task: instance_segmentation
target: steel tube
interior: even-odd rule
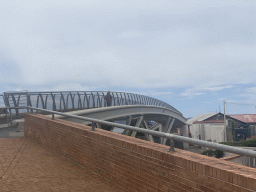
[[[85,120],[86,121],[90,121],[94,123],[98,123],[121,128],[146,134],[149,134],[154,136],[166,138],[172,140],[180,141],[183,142],[202,146],[220,150],[237,154],[244,156],[248,156],[251,157],[256,158],[256,151],[253,151],[225,145],[210,142],[201,140],[194,139],[186,137],[156,131],[149,130],[141,128],[137,128],[132,126],[120,124],[115,123],[96,119],[67,114],[59,112],[48,110],[31,107],[28,107],[28,108],[47,112],[57,114],[64,116]]]

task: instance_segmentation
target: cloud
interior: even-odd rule
[[[154,96],[167,95],[172,95],[173,93],[174,92],[170,92],[166,91],[168,92],[162,92],[159,91],[155,92],[150,92],[150,94]]]
[[[242,98],[237,102],[244,103],[252,104],[256,103],[256,100],[255,96],[256,92],[256,87],[249,87],[251,88],[246,88],[246,89],[239,92],[238,96]]]
[[[218,91],[229,88],[233,88],[234,86],[229,85],[225,86],[206,87],[209,85],[203,83],[201,84],[200,84],[196,86],[191,86],[192,88],[185,89],[185,91],[179,95],[183,96],[187,96],[190,99],[196,96],[206,94],[208,94],[204,92],[203,94],[201,91],[209,91],[213,92]]]
[[[194,92],[190,91],[192,92],[188,91],[187,92],[181,93],[180,97],[181,96],[185,96],[189,98],[190,99],[191,99],[196,96],[201,95],[207,94],[205,93],[201,93],[197,92],[199,93]]]
[[[82,84],[76,83],[66,83],[64,84],[59,84],[59,85],[52,88],[50,89],[52,90],[47,89],[49,90],[44,90],[47,91],[90,91],[95,89],[93,87],[85,86],[80,85]]]
[[[123,39],[127,39],[136,38],[142,36],[142,33],[138,31],[126,31],[128,32],[124,32],[117,36],[119,37],[116,38]]]
[[[13,74],[7,66],[0,78],[8,83],[9,80],[19,81],[27,85],[44,85],[61,84],[55,89],[64,89],[63,84],[68,83],[66,89],[76,88],[111,87],[129,89],[149,89],[163,88],[167,91],[173,87],[190,88],[181,95],[192,97],[204,94],[205,91],[216,91],[231,88],[236,84],[251,83],[255,82],[256,58],[255,53],[256,48],[255,37],[254,13],[253,8],[256,4],[251,2],[249,8],[239,1],[209,1],[189,3],[185,1],[146,1],[127,2],[77,1],[71,2],[65,1],[32,3],[28,1],[11,3],[6,1],[0,10],[0,19],[0,50],[5,50],[4,57],[8,56],[8,62],[12,61]],[[13,78],[8,78],[5,74],[11,74]],[[160,93],[156,97],[166,93]]]
[[[227,85],[229,86],[225,86],[213,87],[205,88],[205,90],[207,90],[212,91],[212,92],[221,90],[229,88],[233,88],[235,86]]]
[[[247,88],[246,91],[246,92],[251,93],[256,93],[256,87],[249,87],[251,88]]]

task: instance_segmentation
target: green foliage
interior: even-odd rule
[[[209,149],[204,151],[200,154],[208,156],[213,156],[214,154],[213,155],[214,151],[215,150]]]
[[[236,138],[235,135],[236,137],[235,132],[234,128],[232,132],[233,136],[233,141],[236,141]]]
[[[143,133],[137,132],[136,136],[145,136],[145,134]]]
[[[224,152],[220,150],[216,150],[213,152],[215,157],[218,158],[222,158],[224,156]]]
[[[224,152],[219,150],[215,150],[209,149],[207,150],[206,150],[201,153],[202,155],[211,156],[212,157],[213,156],[217,158],[222,158],[224,156]]]
[[[234,143],[230,142],[220,142],[220,144],[232,146],[234,146]]]
[[[256,139],[250,139],[248,140],[241,140],[241,142],[240,146],[252,147],[256,147]]]
[[[236,122],[234,120],[230,119],[228,120],[232,122],[232,131],[233,141],[236,141],[235,126]]]

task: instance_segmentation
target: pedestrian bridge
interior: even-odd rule
[[[64,112],[75,115],[84,116],[102,120],[112,121],[120,120],[124,120],[126,124],[147,129],[160,131],[166,133],[177,132],[177,128],[181,128],[185,125],[186,121],[181,112],[180,112],[172,106],[164,102],[154,98],[142,95],[122,92],[111,92],[112,100],[112,106],[108,107],[105,98],[107,92],[103,91],[84,91],[86,92],[78,91],[52,92],[29,92],[24,91],[20,92],[4,92],[3,95],[4,102],[6,107],[11,108],[9,112],[14,115],[10,118],[22,117],[27,110],[17,108],[24,106],[28,106],[45,109]],[[144,135],[148,141],[165,144],[169,144],[166,139],[161,139],[148,135]],[[87,125],[91,124],[82,120],[58,116],[55,118],[63,118],[66,120]],[[136,132],[129,133],[128,131],[124,131],[123,134],[131,134],[132,138],[136,136]],[[108,127],[98,124],[98,128],[108,129]],[[152,125],[147,124],[150,121],[155,123]]]
[[[4,92],[2,96],[6,107],[12,107],[29,106],[39,108],[47,109],[57,111],[70,111],[95,108],[106,107],[107,105],[105,98],[107,91],[65,91],[61,92],[57,91],[53,92],[31,92],[23,91],[21,92]],[[112,100],[112,106],[131,105],[150,105],[168,108],[182,115],[179,111],[170,105],[164,102],[154,98],[142,95],[130,93],[122,92],[111,92]],[[18,109],[14,109],[17,115],[22,110]]]

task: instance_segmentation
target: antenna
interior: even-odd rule
[[[225,100],[223,100],[223,104],[224,108],[223,106],[224,114],[224,141],[227,142],[227,136],[226,123],[226,119],[225,108],[225,104],[226,104]]]
[[[221,110],[219,105],[219,113],[221,113]]]

